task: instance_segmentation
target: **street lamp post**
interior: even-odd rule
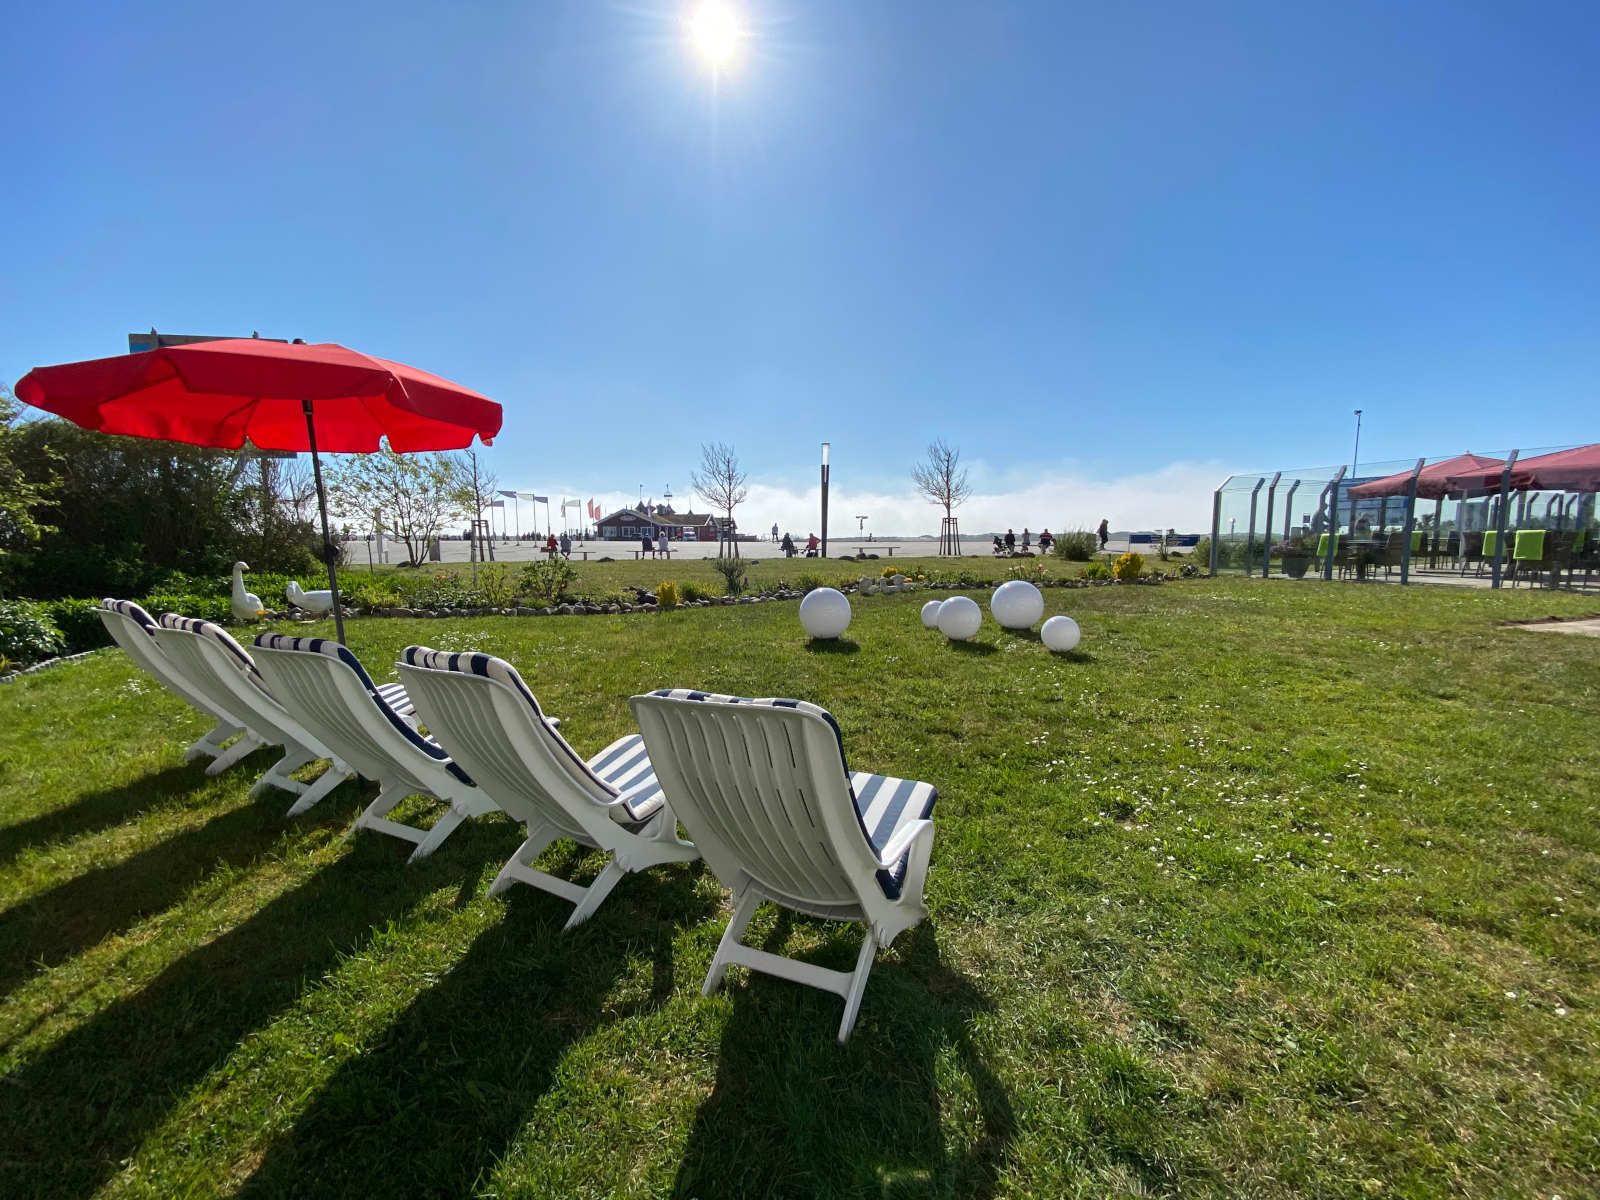
[[[1351,475],[1352,481],[1357,475],[1357,468],[1359,453],[1359,442],[1362,414],[1364,410],[1358,409],[1353,411],[1356,418],[1355,440],[1352,460]]]
[[[823,558],[827,556],[828,534],[829,468],[830,442],[821,442],[821,553]]]

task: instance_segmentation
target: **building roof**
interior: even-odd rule
[[[668,513],[648,514],[633,508],[626,508],[614,512],[600,519],[603,523],[618,519],[661,525],[675,525],[696,526],[711,523],[714,519],[710,514],[678,513]]]

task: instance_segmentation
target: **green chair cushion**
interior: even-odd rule
[[[1425,545],[1426,535],[1424,531],[1418,530],[1411,533],[1411,550],[1413,554],[1421,552],[1425,549]]]
[[[1544,529],[1529,529],[1518,531],[1515,538],[1513,559],[1523,561],[1538,561],[1543,558],[1546,533]]]
[[[1494,557],[1496,550],[1498,535],[1497,531],[1491,530],[1485,532],[1482,547],[1482,553],[1484,557]]]

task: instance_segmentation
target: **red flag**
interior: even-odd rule
[[[601,519],[598,507],[591,497],[591,499],[588,504],[591,519],[597,520]]]

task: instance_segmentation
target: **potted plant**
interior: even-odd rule
[[[1294,535],[1273,546],[1270,552],[1280,558],[1283,572],[1287,577],[1299,579],[1305,576],[1313,557],[1313,548],[1303,535]]]

